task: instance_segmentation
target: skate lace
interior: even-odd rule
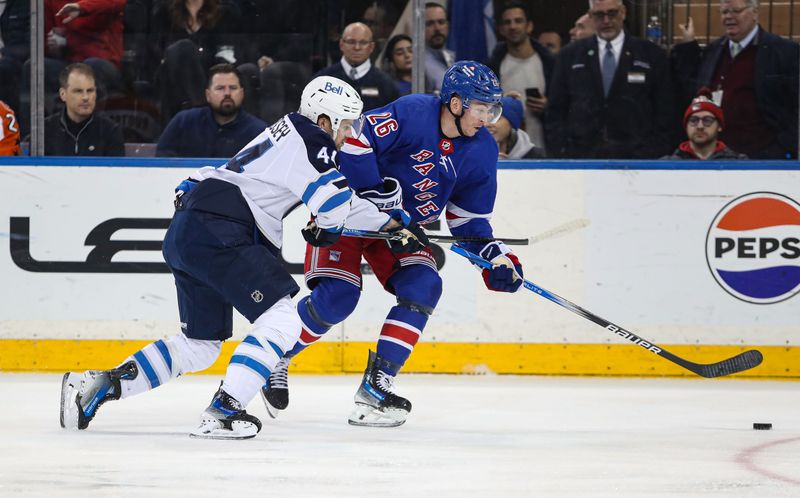
[[[396,394],[394,388],[395,377],[388,374],[380,370],[379,370],[377,374],[376,383],[378,387],[384,391],[389,393]]]
[[[279,361],[269,378],[269,382],[270,388],[283,389],[288,389],[288,371],[289,359],[285,358]]]

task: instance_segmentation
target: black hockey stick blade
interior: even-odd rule
[[[757,350],[749,350],[722,361],[710,364],[699,364],[686,360],[639,336],[617,325],[612,323],[558,295],[538,286],[529,280],[523,279],[523,286],[530,291],[543,297],[599,325],[609,331],[625,339],[700,376],[707,378],[719,377],[738,373],[758,366],[763,360],[763,354]],[[484,268],[491,268],[493,263],[458,246],[451,246],[451,250],[464,257],[477,266]]]
[[[712,378],[730,375],[751,369],[761,364],[763,360],[763,356],[761,352],[757,350],[748,350],[735,356],[719,362],[708,364],[699,364],[687,361],[675,356],[668,352],[662,350],[663,356],[691,371],[705,378]],[[668,357],[673,355],[673,359]]]

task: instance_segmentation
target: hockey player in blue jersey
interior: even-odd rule
[[[61,427],[85,429],[102,403],[151,390],[185,373],[205,370],[218,358],[222,342],[232,336],[232,308],[236,308],[254,326],[232,355],[224,380],[191,436],[218,439],[241,439],[255,436],[262,424],[244,409],[263,385],[285,352],[293,347],[302,329],[292,297],[300,289],[279,261],[284,215],[303,202],[315,216],[301,234],[312,247],[325,247],[337,242],[346,222],[348,227],[406,232],[411,238],[392,247],[398,251],[419,250],[426,239],[404,212],[381,213],[374,204],[353,195],[347,181],[338,170],[337,150],[348,135],[358,136],[363,121],[361,100],[357,92],[343,81],[327,76],[313,79],[303,91],[300,112],[288,114],[261,133],[225,165],[200,169],[177,188],[176,210],[164,240],[163,253],[176,284],[182,333],[146,346],[113,370],[65,374],[62,382]]]
[[[458,236],[492,237],[491,218],[495,200],[498,147],[485,126],[501,116],[501,89],[494,73],[483,64],[462,60],[446,71],[440,97],[419,94],[406,96],[382,108],[367,112],[364,130],[358,137],[348,139],[342,149],[340,170],[359,194],[387,212],[402,206],[420,225],[436,221],[444,211],[451,234]],[[370,351],[367,367],[348,422],[354,425],[396,426],[405,422],[412,403],[394,392],[393,385],[395,377],[411,353],[440,297],[442,284],[431,249],[399,254],[390,252],[385,242],[343,236],[339,241],[327,248],[308,246],[305,261],[305,279],[313,293],[297,302],[303,326],[299,341],[283,358],[261,391],[270,415],[274,417],[288,405],[288,366],[291,359],[352,313],[359,299],[362,281],[360,263],[363,256],[387,291],[395,295],[397,303],[389,312],[380,331],[376,352]],[[503,242],[465,244],[468,249],[495,263],[493,268],[484,272],[485,284],[494,291],[515,292],[522,283],[522,270],[518,260]]]

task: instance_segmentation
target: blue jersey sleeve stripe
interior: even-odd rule
[[[158,349],[162,356],[169,371],[170,375],[172,375],[172,359],[168,348],[162,339],[155,342],[156,349]]]
[[[324,203],[319,209],[318,214],[328,212],[335,209],[348,202],[349,202],[352,196],[352,191],[348,189],[337,194],[333,196]]]
[[[269,344],[274,351],[277,355],[280,360],[283,357],[284,353],[277,345],[270,341],[268,341]]]
[[[254,336],[250,335],[247,335],[243,341],[243,342],[263,349],[263,347],[260,343]]]
[[[150,385],[151,389],[154,389],[160,385],[161,383],[157,375],[150,362],[146,357],[142,351],[139,351],[133,355],[135,360],[139,363],[147,378]]]
[[[301,200],[307,205],[318,189],[333,181],[337,181],[343,178],[342,174],[338,170],[334,170],[329,173],[323,175],[315,181],[308,185],[302,196]]]
[[[241,355],[233,355],[230,361],[230,365],[239,364],[251,370],[261,376],[266,384],[272,372],[264,365],[251,357]]]

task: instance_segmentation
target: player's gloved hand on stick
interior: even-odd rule
[[[516,256],[501,242],[497,241],[486,245],[480,252],[480,256],[494,264],[493,268],[489,269],[484,269],[482,273],[487,288],[494,291],[505,292],[516,292],[523,283],[523,272],[521,264]]]
[[[419,251],[430,244],[429,240],[423,229],[416,222],[412,221],[408,213],[401,209],[395,209],[390,212],[391,219],[400,225],[393,228],[386,228],[391,233],[399,233],[404,236],[398,240],[389,240],[390,249],[396,253],[410,253]]]
[[[196,187],[200,182],[190,177],[182,181],[175,189],[175,198],[174,203],[177,208],[181,206],[183,201],[182,197]]]
[[[342,227],[326,228],[321,228],[317,226],[315,221],[311,220],[305,228],[301,229],[302,237],[311,245],[317,247],[327,247],[335,243],[340,237],[343,229]]]

